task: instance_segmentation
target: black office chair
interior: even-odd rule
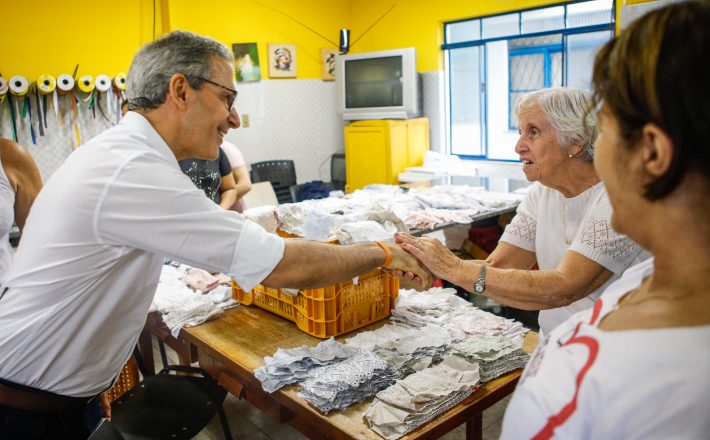
[[[290,186],[296,184],[296,176],[295,165],[292,160],[275,160],[271,161],[264,161],[251,164],[251,182],[262,182],[267,181],[271,182],[277,197],[279,204],[296,202],[291,195]]]
[[[142,359],[138,350],[133,351],[144,378],[136,387],[127,392],[112,404],[112,425],[118,428],[125,440],[170,439],[170,440],[191,439],[203,429],[215,415],[219,415],[225,438],[231,440],[232,436],[222,404],[226,396],[227,391],[201,369],[188,366],[168,365],[164,347],[161,342],[160,349],[164,367],[158,374],[147,377]]]
[[[331,183],[334,189],[344,191],[346,182],[346,174],[345,153],[340,152],[338,153],[334,153],[331,157]]]

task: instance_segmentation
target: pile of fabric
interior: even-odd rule
[[[525,365],[529,357],[521,348],[525,330],[520,323],[479,310],[457,295],[454,289],[433,288],[425,292],[401,289],[390,323],[372,331],[358,333],[341,344],[331,339],[313,348],[303,347],[287,350],[279,349],[273,357],[265,357],[263,366],[255,372],[266,391],[272,392],[286,384],[299,383],[302,387],[299,395],[325,414],[335,410],[341,410],[376,395],[364,416],[371,428],[387,439],[398,438],[455,405],[473,392],[475,386]]]
[[[444,327],[452,333],[455,338],[462,339],[467,335],[505,336],[513,340],[521,340],[527,331],[522,324],[516,321],[497,316],[479,309],[456,295],[456,291],[451,288],[433,288],[424,292],[419,292],[412,290],[401,289],[396,303],[396,307],[392,312],[391,320],[406,325],[421,327],[431,324]]]
[[[162,314],[162,318],[174,337],[178,336],[180,329],[184,326],[192,326],[200,324],[220,314],[223,309],[239,305],[232,298],[231,289],[228,278],[223,278],[216,277],[203,270],[177,263],[163,265],[159,282],[149,311],[158,311]]]
[[[461,185],[436,186],[429,188],[418,188],[407,191],[392,185],[371,185],[362,190],[358,190],[348,195],[334,196],[318,200],[308,200],[294,204],[286,204],[266,209],[247,210],[244,215],[272,231],[278,228],[288,233],[314,240],[337,238],[344,244],[384,239],[392,236],[393,231],[407,232],[411,229],[430,230],[444,223],[470,223],[475,215],[496,209],[517,206],[523,195],[489,192],[480,187]]]
[[[478,366],[452,355],[439,364],[415,373],[399,381],[394,385],[378,393],[372,403],[364,413],[364,417],[371,429],[386,439],[397,439],[427,422],[460,402],[472,394],[479,380]]]
[[[520,343],[515,343],[506,337],[498,336],[478,335],[464,340],[455,342],[451,346],[451,353],[468,361],[479,365],[481,383],[484,383],[501,375],[519,368],[523,368],[529,359],[529,355],[523,351]]]
[[[420,328],[414,328],[397,325],[386,325],[375,331],[361,333],[346,341],[347,345],[371,350],[392,368],[397,371],[398,377],[406,377],[416,371],[420,371],[442,360],[452,341],[451,335],[444,329],[433,325]]]
[[[396,374],[394,370],[388,367],[387,363],[370,351],[360,350],[353,356],[340,362],[314,369],[310,372],[310,378],[302,382],[303,389],[298,395],[312,404],[322,412],[326,414],[335,409],[342,410],[355,403],[363,401],[379,391],[392,385],[395,381]]]
[[[263,366],[255,370],[255,376],[261,383],[264,390],[271,393],[286,385],[296,383],[307,379],[310,375],[311,370],[317,367],[329,365],[349,358],[358,352],[357,348],[343,345],[331,338],[313,347],[303,346],[291,349],[278,349],[273,357],[265,357]]]

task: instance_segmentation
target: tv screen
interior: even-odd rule
[[[340,55],[336,56],[336,75],[337,110],[345,120],[400,119],[419,117],[421,105],[420,80],[416,68],[416,52],[414,47],[381,51]]]
[[[389,56],[378,58],[351,60],[345,61],[345,74],[346,108],[390,107],[403,105],[403,90],[402,75],[403,69],[401,56]]]

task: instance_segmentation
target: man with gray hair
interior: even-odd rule
[[[417,272],[422,288],[430,282],[429,274],[403,248],[376,243],[336,246],[304,240],[283,240],[234,212],[223,210],[204,195],[180,170],[177,160],[189,157],[215,159],[226,132],[237,126],[238,116],[233,106],[236,98],[232,53],[220,42],[179,30],[141,48],[134,58],[128,76],[129,111],[119,125],[104,132],[73,153],[53,175],[35,201],[18,250],[0,292],[0,353],[4,354],[0,367],[0,438],[86,438],[88,433],[81,416],[90,399],[110,387],[134,348],[143,325],[157,285],[164,257],[230,275],[247,291],[259,282],[270,287],[314,288],[337,283],[380,266]]]

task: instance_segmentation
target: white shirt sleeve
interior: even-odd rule
[[[611,227],[611,219],[612,209],[606,191],[602,191],[590,207],[581,222],[579,232],[572,242],[570,249],[594,261],[616,274],[621,274],[641,252],[642,248],[626,236],[618,233]]]
[[[535,239],[536,239],[540,194],[541,186],[535,183],[529,190],[524,199],[516,210],[516,214],[501,236],[500,241],[505,242],[532,252],[536,252]]]
[[[222,272],[233,277],[243,289],[248,290],[268,276],[282,258],[285,244],[282,238],[268,233],[255,223],[247,220],[236,212],[224,210],[209,199],[180,171],[164,164],[146,165],[145,157],[140,161],[128,160],[109,181],[94,210],[94,232],[98,241],[109,245],[134,247],[209,270]]]

